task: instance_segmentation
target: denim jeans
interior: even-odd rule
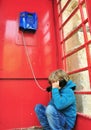
[[[35,107],[35,111],[40,122],[40,123],[44,130],[71,130],[71,129],[66,122],[66,120],[65,116],[54,107],[51,105],[49,105],[46,107],[40,104],[37,104]]]

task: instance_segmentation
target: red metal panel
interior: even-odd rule
[[[33,77],[32,72],[28,63],[23,44],[22,39],[21,33],[18,29],[18,17],[20,12],[23,11],[36,12],[38,16],[38,29],[35,34],[24,34],[25,39],[26,41],[27,47],[36,78],[37,77],[38,81],[43,88],[44,88],[48,85],[47,82],[46,78],[47,78],[50,72],[57,68],[57,51],[55,34],[54,23],[53,11],[52,2],[51,0],[36,0],[38,1],[30,0],[21,0],[23,1],[17,0],[1,0],[0,3],[0,130],[2,130],[21,127],[29,127],[35,125],[39,125],[39,123],[35,115],[34,111],[34,107],[36,103],[40,103],[47,104],[47,103],[49,99],[49,95],[48,93],[43,91],[38,88],[33,79]]]
[[[53,10],[55,23],[55,32],[56,36],[57,50],[58,50],[57,55],[57,63],[59,67],[60,65],[60,68],[63,68],[63,65],[62,60],[59,59],[62,59],[62,52],[59,51],[63,49],[61,47],[63,46],[60,46],[60,42],[61,38],[60,40],[59,26],[59,22],[57,21],[59,21],[58,10],[57,5],[57,1],[55,0],[53,2],[52,0],[53,6]]]
[[[76,124],[74,130],[91,130],[91,118],[79,113],[78,112]]]
[[[23,1],[14,0],[16,1],[8,0],[1,0],[0,5],[0,35],[1,33],[0,38],[1,43],[0,46],[0,53],[1,57],[0,64],[0,77],[3,78],[21,78],[26,77],[24,78],[32,77],[31,71],[27,62],[26,54],[25,53],[21,34],[18,30],[18,21],[19,13],[22,11],[36,12],[38,16],[38,29],[35,34],[26,34],[24,35],[26,42],[28,48],[30,59],[31,59],[33,68],[35,73],[38,78],[41,77],[47,77],[50,71],[51,71],[57,67],[56,60],[57,56],[56,54],[57,50],[55,42],[54,20],[53,13],[52,5],[52,1],[48,0],[40,1],[42,0],[34,1],[31,0],[29,1],[21,0]],[[41,74],[40,71],[40,67],[41,69]]]
[[[91,0],[85,0],[86,4],[86,7],[88,15],[88,19],[90,26],[90,33],[91,31]]]
[[[0,130],[4,130],[9,129],[9,130],[15,128],[23,128],[32,126],[36,126],[39,125],[39,124],[34,111],[34,106],[35,108],[36,103],[41,103],[46,105],[49,99],[49,96],[47,92],[42,91],[38,88],[33,80],[1,80],[0,83]],[[38,81],[41,85],[43,87],[47,86],[47,81],[42,79],[38,80]]]

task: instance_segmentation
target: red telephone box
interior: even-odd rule
[[[78,110],[80,112],[87,113],[91,113],[86,109],[83,110],[83,106],[85,107],[84,99],[90,101],[91,87],[91,27],[91,13],[90,8],[91,2],[86,0],[77,0],[73,1],[67,0],[66,1],[62,0],[45,0],[41,1],[41,0],[34,1],[30,0],[31,1],[5,0],[1,0],[0,5],[0,65],[0,130],[7,130],[7,129],[11,130],[15,128],[24,128],[34,126],[38,126],[40,125],[35,115],[34,108],[37,103],[47,104],[50,98],[50,96],[45,90],[48,84],[47,78],[52,71],[56,69],[60,68],[64,69],[77,84],[78,86],[76,91]],[[20,12],[25,12],[23,11],[32,12],[36,12],[38,16],[38,27],[35,33],[23,33],[19,28],[19,16]],[[79,105],[81,101],[81,108]],[[90,104],[86,101],[87,105]],[[83,83],[80,81],[84,81]],[[83,77],[86,76],[86,78]],[[88,107],[91,108],[91,106]]]

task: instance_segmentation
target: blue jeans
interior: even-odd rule
[[[37,106],[36,104],[35,111],[36,113],[41,125],[42,126],[44,130],[71,130],[71,129],[68,125],[66,121],[66,120],[65,116],[54,107],[51,105],[49,105],[46,107],[40,104],[38,104]]]

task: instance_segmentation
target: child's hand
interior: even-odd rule
[[[59,81],[55,81],[57,82],[52,83],[52,88],[59,88]]]

